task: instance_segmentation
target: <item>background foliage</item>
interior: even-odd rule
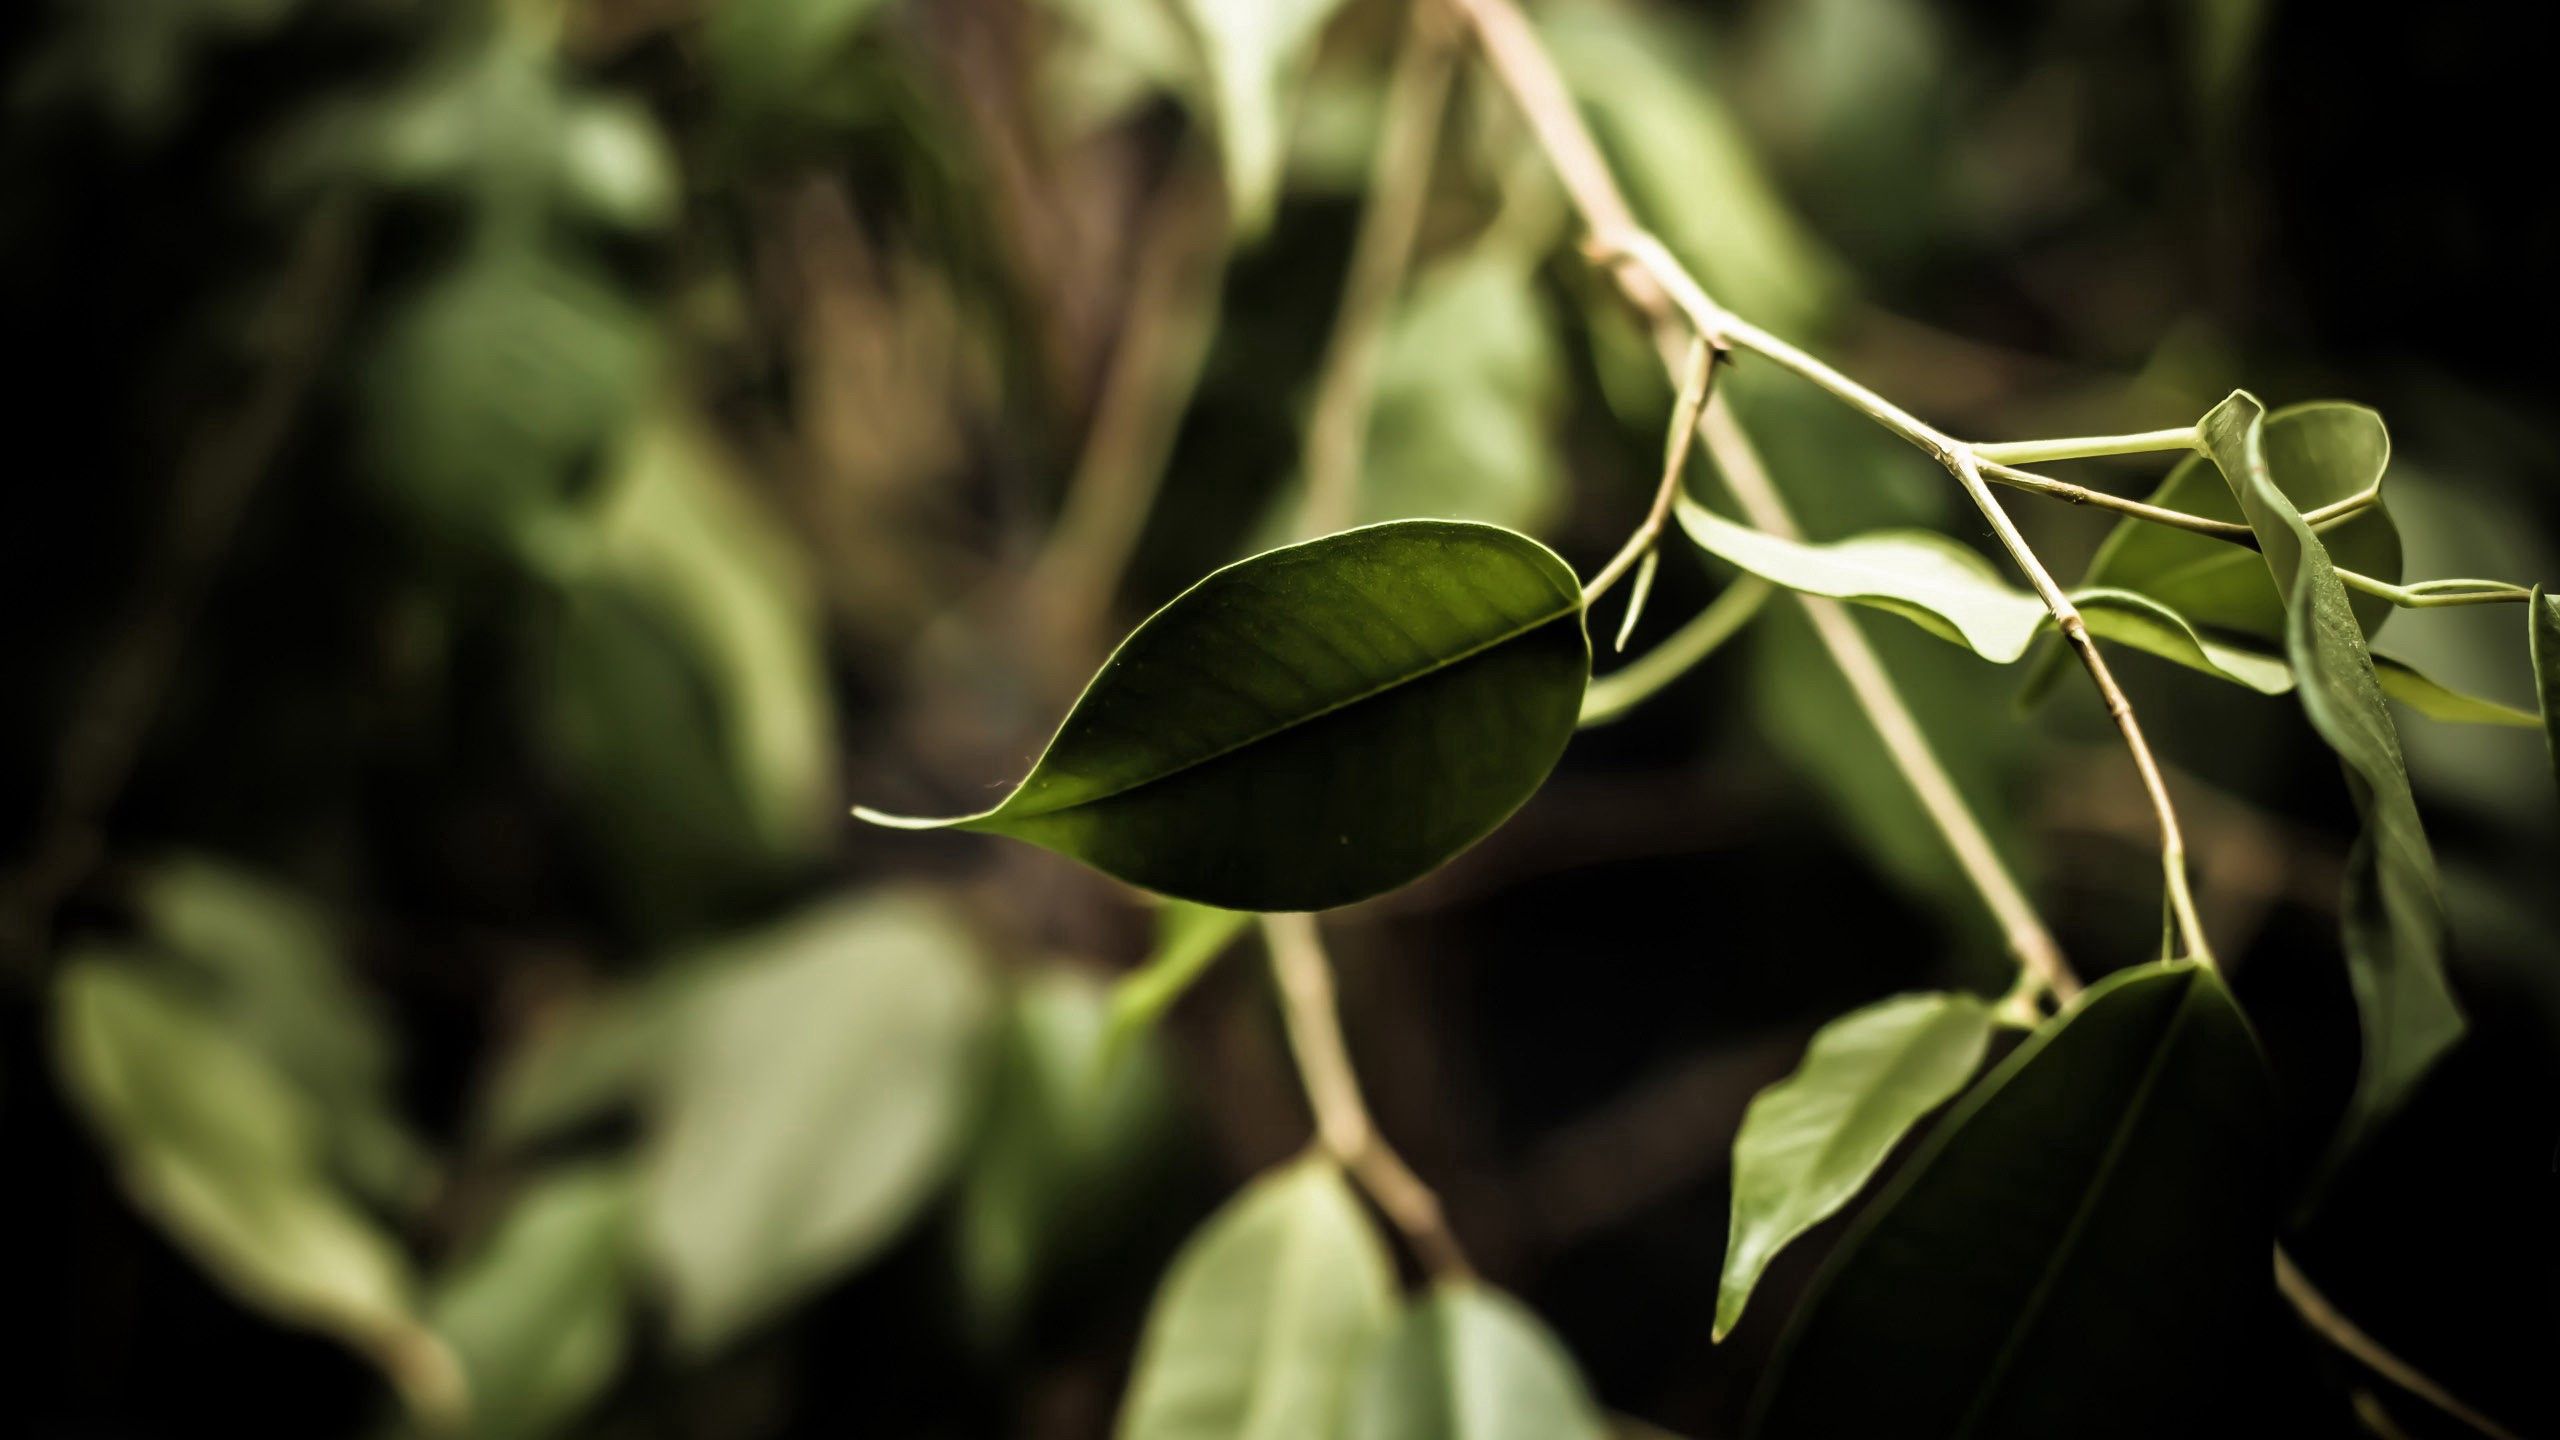
[[[389,1433],[448,1415],[466,1378],[487,1435],[1103,1434],[1120,1403],[1152,1291],[1186,1233],[1307,1134],[1265,983],[1240,952],[1149,1027],[1114,1026],[1107,981],[1157,946],[1158,917],[1121,888],[1030,848],[858,828],[844,808],[971,812],[1021,774],[1110,639],[1203,572],[1284,533],[1403,7],[1034,0],[624,0],[449,6],[398,0],[64,0],[5,18],[0,298],[19,344],[10,703],[0,1133],[11,1166],[12,1422],[39,1434],[154,1433],[227,1412],[287,1434]],[[2548,191],[2514,175],[2539,59],[2453,7],[1556,0],[1539,20],[1643,212],[1722,298],[1966,433],[2005,436],[2182,424],[2242,382],[2275,404],[2345,395],[2391,417],[2394,506],[2413,574],[2560,575]],[[1829,1016],[1902,990],[2001,984],[1997,944],[1797,617],[1783,607],[1662,701],[1575,742],[1547,788],[1484,846],[1334,926],[1353,1044],[1383,1124],[1444,1195],[1485,1272],[1550,1327],[1608,1408],[1696,1437],[1733,1433],[1820,1242],[1782,1253],[1730,1341],[1714,1348],[1733,1131]],[[2346,1309],[2451,1387],[2529,1431],[2560,1427],[2541,1369],[2560,1330],[2552,1155],[2560,1120],[2560,816],[2537,735],[2403,724],[2445,882],[2471,1035],[2306,1218],[2296,1248]],[[1443,513],[1528,527],[1588,573],[1651,486],[1667,387],[1587,266],[1502,97],[1461,67],[1413,274],[1386,331],[1359,518]],[[2135,656],[2124,669],[2177,776],[2209,927],[2278,1067],[2290,1174],[2315,1165],[2356,1076],[2355,1022],[2334,939],[2355,814],[2299,708]],[[1885,617],[1862,621],[2085,971],[2147,959],[2157,929],[2148,814],[2092,702],[2068,683],[2022,720],[2015,677]],[[1816,539],[1915,524],[1981,539],[1943,474],[1803,387],[1746,365],[1724,377]],[[1344,1251],[1302,1322],[1321,1334],[1385,1332],[1385,1275],[1320,1175],[1280,1169],[1221,1224],[1229,1264],[1256,1264],[1257,1226]],[[2260,1410],[2292,1433],[2358,1433],[2351,1372],[2273,1308],[2234,1321]],[[2532,704],[2511,610],[2400,613],[2389,639],[2465,690]],[[1511,1300],[1457,1288],[1394,1321],[1398,1353],[1500,1356],[1547,1405],[1561,1391]],[[1636,645],[1670,632],[1727,579],[1672,556]],[[2100,516],[2019,506],[2040,547],[2071,574],[2108,533]],[[1385,1381],[1354,1408],[1390,1435],[1431,1402]]]

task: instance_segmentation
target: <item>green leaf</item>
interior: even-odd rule
[[[2451,688],[2428,676],[2409,663],[2375,653],[2371,657],[2383,694],[2427,718],[2445,723],[2481,724],[2533,729],[2541,723],[2535,713]]]
[[[1816,1034],[1799,1069],[1752,1100],[1734,1144],[1731,1221],[1713,1338],[1720,1342],[1734,1329],[1761,1274],[1780,1250],[1856,1198],[1910,1128],[1965,1086],[1982,1060],[1994,1025],[1991,1008],[1970,994],[1934,993],[1894,997],[1835,1020]]]
[[[702,35],[706,67],[726,106],[750,125],[770,123],[797,113],[826,114],[836,110],[835,91],[851,83],[845,61],[884,7],[883,0],[728,0],[711,10]]]
[[[1918,530],[1877,531],[1826,544],[1790,540],[1732,522],[1683,496],[1678,511],[1681,525],[1701,548],[1759,577],[1800,592],[1854,602],[1901,616],[1931,633],[2001,664],[2018,659],[2048,617],[2040,600],[2007,584],[1987,559],[1949,536]]]
[[[2181,665],[2273,696],[2292,690],[2293,676],[2281,657],[2200,632],[2186,617],[2150,596],[2127,590],[2091,586],[2072,593],[2093,635],[2127,645]],[[2069,657],[2057,654],[2057,661],[2067,662]]]
[[[918,895],[894,894],[833,902],[703,957],[708,973],[677,1021],[663,1064],[657,1121],[644,1167],[643,1226],[648,1253],[669,1288],[676,1339],[687,1351],[703,1352],[832,1279],[893,1239],[950,1170],[972,1109],[989,997],[974,944],[942,907]]]
[[[1260,1178],[1211,1219],[1175,1260],[1152,1306],[1116,1434],[1119,1440],[1293,1440],[1334,1435],[1343,1420],[1358,1367],[1393,1318],[1392,1269],[1380,1241],[1336,1167],[1312,1156]]]
[[[459,1412],[464,1392],[454,1356],[417,1315],[411,1266],[395,1242],[330,1180],[325,1159],[325,1119],[309,1099],[215,1015],[192,1003],[181,986],[125,958],[93,953],[71,957],[55,985],[54,1028],[63,1085],[112,1158],[126,1194],[240,1301],[282,1322],[332,1335],[373,1360],[423,1418],[447,1418]]]
[[[1461,522],[1409,521],[1367,527],[1264,553],[1217,571],[1166,605],[1126,639],[1087,688],[1028,778],[997,807],[973,816],[928,821],[856,811],[872,822],[915,829],[951,826],[1027,839],[1149,890],[1231,910],[1320,910],[1361,900],[1412,881],[1483,838],[1532,794],[1571,737],[1590,666],[1577,581],[1559,558],[1533,540],[1495,527]]]
[[[1798,1436],[2149,1437],[2176,1433],[2213,1412],[2271,1290],[2276,1135],[2273,1090],[2247,1023],[2216,975],[2188,961],[2125,970],[2091,989],[1975,1087],[1845,1241],[1792,1325],[1758,1401],[1753,1434],[1775,1440]]]
[[[2535,587],[2528,624],[2529,652],[2535,674],[2541,715],[2552,754],[2555,776],[2560,776],[2560,596],[2545,593],[2542,587]]]
[[[1181,0],[1199,45],[1206,76],[1207,106],[1214,118],[1226,174],[1235,234],[1251,239],[1265,230],[1276,205],[1286,157],[1290,109],[1314,56],[1317,39],[1341,0]]]
[[[1139,1034],[1152,1027],[1205,971],[1228,950],[1250,922],[1249,914],[1170,900],[1158,910],[1156,950],[1139,969],[1121,978],[1111,989],[1108,1025],[1098,1063],[1108,1070]]]
[[[2244,547],[2151,522],[2130,519],[2120,522],[2098,551],[2082,584],[2137,592],[2175,612],[2197,630],[2279,641],[2285,633],[2285,602],[2268,580],[2265,565]],[[2390,455],[2389,435],[2379,415],[2364,406],[2314,401],[2267,415],[2265,451],[2274,486],[2303,512],[2379,490]],[[2336,565],[2397,584],[2402,570],[2401,535],[2385,509],[2378,503],[2320,532]],[[2149,503],[2215,520],[2242,522],[2243,511],[2206,456],[2184,459],[2150,498]],[[2376,630],[2393,608],[2379,596],[2352,596],[2353,611],[2366,634]]]
[[[2256,398],[2237,391],[2203,418],[2199,431],[2261,543],[2264,566],[2286,600],[2285,644],[2307,718],[2342,761],[2365,832],[2349,861],[2344,931],[2350,979],[2363,1023],[2363,1069],[2340,1126],[2339,1152],[2354,1145],[2402,1102],[2466,1027],[2443,968],[2447,926],[2436,863],[2419,815],[2385,693],[2331,556],[2273,477],[2274,432]],[[2297,442],[2283,452],[2296,457],[2295,476],[2316,491],[2346,488],[2366,471],[2360,453],[2347,450],[2333,462],[2347,473],[2324,476],[2304,469],[2302,458],[2318,452]]]
[[[642,1102],[693,990],[706,979],[699,965],[674,967],[655,976],[563,1002],[539,1017],[500,1062],[477,1121],[476,1139],[500,1151],[529,1147]]]
[[[1609,1433],[1569,1353],[1536,1317],[1510,1297],[1472,1282],[1444,1282],[1407,1310],[1374,1349],[1357,1382],[1343,1440],[1605,1440]]]
[[[429,1313],[460,1355],[472,1388],[472,1434],[482,1440],[527,1440],[560,1432],[602,1394],[623,1365],[634,1252],[635,1180],[625,1168],[593,1166],[547,1175],[514,1199],[491,1233],[436,1286]]]
[[[1533,258],[1480,250],[1431,265],[1416,275],[1383,336],[1361,488],[1362,519],[1455,518],[1526,528],[1551,520],[1567,486],[1555,434],[1565,392],[1561,350],[1537,290],[1537,270]]]
[[[1111,1236],[1114,1225],[1136,1208],[1130,1203],[1172,1121],[1170,1091],[1158,1051],[1146,1046],[1105,1065],[1111,1015],[1103,986],[1084,973],[1053,965],[1026,977],[1011,999],[981,1134],[960,1186],[955,1237],[964,1299],[981,1336],[998,1339],[1011,1329],[1047,1270]]]

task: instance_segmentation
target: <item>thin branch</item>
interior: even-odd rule
[[[1884,746],[2001,930],[2007,947],[2021,965],[2046,978],[2059,999],[2079,990],[2057,945],[1949,777],[1865,636],[1840,602],[1798,594],[1798,600]],[[1447,0],[1467,22],[1487,59],[1512,97],[1591,235],[1636,234],[1635,218],[1552,61],[1512,0]],[[1796,539],[1800,529],[1728,406],[1711,398],[1702,415],[1701,435],[1735,499],[1755,527]],[[1650,271],[1614,265],[1610,272],[1628,301],[1653,324],[1666,367],[1677,374],[1686,340],[1673,297]],[[1706,305],[1690,315],[1690,332],[1719,337],[1722,310]]]
[[[1408,26],[1391,74],[1366,202],[1310,417],[1300,531],[1309,537],[1341,529],[1354,520],[1364,452],[1387,324],[1408,270],[1427,194],[1456,58],[1446,21],[1432,0],[1412,0]]]
[[[2309,1280],[2281,1246],[2274,1251],[2276,1286],[2309,1325],[2337,1348],[2398,1387],[2493,1440],[2519,1440],[2515,1433],[2475,1410],[2382,1345],[2345,1316]]]
[[[1701,413],[1709,397],[1715,372],[1723,352],[1703,334],[1693,338],[1681,369],[1679,392],[1667,441],[1663,470],[1648,512],[1615,556],[1585,585],[1582,599],[1586,611],[1640,558],[1651,553],[1673,509]]]
[[[1261,925],[1280,994],[1288,1038],[1316,1123],[1319,1143],[1354,1179],[1402,1233],[1426,1268],[1442,1278],[1464,1278],[1473,1273],[1465,1252],[1447,1223],[1440,1200],[1381,1136],[1367,1108],[1342,1034],[1332,972],[1314,915],[1302,913],[1264,914]]]
[[[2201,447],[2197,426],[2191,425],[2131,434],[1985,443],[1974,446],[1978,460],[2017,464],[2167,451],[2195,451]]]
[[[2259,546],[2254,531],[2244,523],[2216,520],[2115,495],[2037,474],[2008,464],[1990,462],[1977,447],[1975,455],[1984,476],[1999,483],[2073,504],[2099,508],[2253,549]]]

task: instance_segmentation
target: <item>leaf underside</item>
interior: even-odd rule
[[[1606,1429],[1569,1354],[1539,1320],[1512,1298],[1470,1282],[1449,1282],[1412,1306],[1373,1350],[1358,1380],[1343,1440],[1604,1440]]]

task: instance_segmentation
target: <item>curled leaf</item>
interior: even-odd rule
[[[1678,510],[1681,525],[1703,549],[1765,580],[1800,592],[1853,602],[1897,614],[1935,635],[2001,664],[2018,660],[2048,615],[2040,600],[2006,583],[1987,559],[1950,537],[1919,530],[1875,531],[1824,545],[1792,540],[1731,522],[1684,496]]]

